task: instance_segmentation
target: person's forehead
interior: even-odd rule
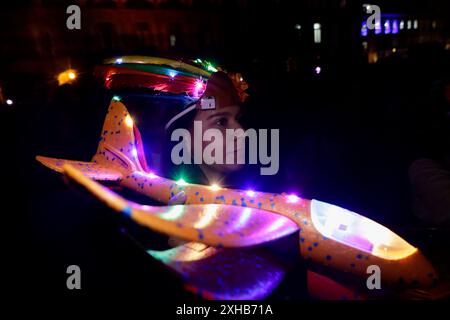
[[[200,109],[198,110],[202,112],[215,113],[235,113],[240,111],[240,105],[234,104],[230,105],[229,105],[221,107],[220,106],[215,108],[216,109],[212,109],[204,110]]]
[[[197,115],[198,115],[203,118],[208,118],[216,116],[236,116],[240,111],[240,106],[238,105],[230,105],[223,107],[219,108],[206,110],[198,109]]]

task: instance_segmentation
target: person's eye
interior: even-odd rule
[[[223,127],[226,127],[227,123],[228,125],[228,120],[225,118],[220,118],[216,120],[216,125]]]

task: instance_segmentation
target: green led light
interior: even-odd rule
[[[113,96],[112,100],[117,101],[121,101],[121,98],[118,96]]]
[[[219,70],[215,68],[215,67],[208,63],[207,68],[207,70],[212,72],[216,72]]]

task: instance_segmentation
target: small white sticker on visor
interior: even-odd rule
[[[202,110],[216,109],[215,99],[214,97],[205,97],[200,100],[200,106]]]

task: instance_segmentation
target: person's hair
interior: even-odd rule
[[[162,157],[162,169],[165,176],[175,179],[182,177],[192,183],[205,183],[206,179],[199,167],[195,164],[186,164],[176,165],[172,162],[171,153],[174,146],[180,142],[175,141],[171,141],[172,132],[177,129],[185,129],[189,131],[191,130],[197,112],[197,108],[182,117],[178,119],[166,130],[164,140],[164,145]]]

